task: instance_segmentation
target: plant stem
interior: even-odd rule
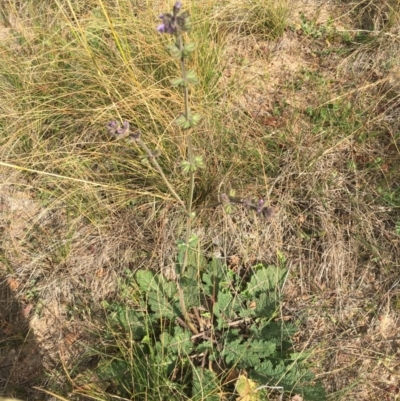
[[[181,274],[183,274],[187,266],[187,263],[189,251],[189,243],[191,235],[192,227],[193,215],[192,210],[193,198],[195,183],[195,172],[191,169],[189,173],[189,187],[188,198],[186,208],[187,213],[186,230],[186,236],[185,241],[186,247],[185,251],[182,265],[181,270]],[[189,121],[190,117],[189,96],[188,86],[186,85],[184,88],[184,113],[186,121]],[[192,143],[191,129],[189,129],[187,135],[188,158],[190,165],[194,164],[193,148]],[[185,62],[185,58],[182,54],[181,59],[181,65],[182,77],[186,82],[187,76]],[[180,34],[177,39],[180,51],[183,51],[183,42],[182,37]]]
[[[177,278],[177,282],[179,298],[181,310],[187,325],[194,335],[199,333],[189,316],[186,308],[183,289],[180,284],[180,276],[184,274],[187,266],[189,252],[190,250],[189,245],[192,229],[192,222],[193,218],[192,211],[193,196],[194,190],[195,178],[194,171],[191,169],[189,173],[190,179],[188,197],[186,208],[187,216],[186,227],[185,250],[180,273]],[[188,86],[184,86],[184,113],[186,121],[189,121],[190,117],[189,96]],[[191,133],[191,129],[189,129],[187,135],[188,158],[190,165],[193,165],[194,160]],[[181,68],[183,80],[187,81],[187,76],[184,56],[182,54],[181,59]],[[177,37],[177,42],[180,50],[183,51],[183,43],[182,36],[180,33]]]
[[[139,138],[137,141],[139,144],[145,151],[155,167],[161,176],[168,189],[170,192],[174,197],[181,205],[186,210],[186,206],[184,202],[179,196],[173,188],[169,182],[162,169],[155,157],[145,143]]]
[[[184,293],[182,287],[181,287],[179,279],[178,278],[177,283],[178,291],[180,307],[181,307],[181,311],[184,317],[186,323],[189,328],[192,332],[194,334],[198,334],[199,332],[195,326],[192,322],[187,312],[186,306],[184,298]]]

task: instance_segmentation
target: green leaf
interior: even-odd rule
[[[195,156],[193,164],[188,161],[182,161],[180,165],[181,168],[183,172],[187,173],[196,171],[199,168],[204,168],[204,163],[202,157],[203,156]]]
[[[98,366],[96,370],[97,375],[99,380],[95,382],[107,382],[115,387],[115,390],[124,397],[128,397],[128,393],[126,390],[130,385],[130,368],[129,363],[122,360],[114,359],[110,361],[101,361]],[[93,381],[93,377],[92,377],[90,381]]]
[[[175,79],[171,79],[171,81],[170,81],[173,86],[180,86],[184,87],[187,86],[187,81],[182,78],[173,78]]]
[[[250,338],[244,342],[240,339],[236,339],[232,341],[227,341],[223,350],[222,355],[227,363],[235,363],[238,367],[246,369],[247,368],[259,366],[262,360],[273,355],[276,349],[276,344],[272,341],[257,340]]]
[[[200,122],[202,118],[200,114],[196,113],[195,113],[191,115],[189,119],[189,127],[193,127],[197,126]]]
[[[311,385],[305,385],[300,391],[304,397],[304,400],[311,401],[325,401],[326,399],[326,392],[321,382],[317,381]]]
[[[193,260],[192,257],[194,257],[194,251],[189,249],[188,261],[192,259],[193,263],[189,262],[185,273],[185,276],[182,278],[191,280],[191,285],[195,285],[196,287],[196,293],[200,293],[200,288],[198,285],[197,278],[199,267],[198,263],[196,265],[197,260]]]
[[[136,280],[140,288],[143,292],[145,292],[149,291],[149,289],[153,288],[157,288],[157,286],[154,282],[154,274],[152,271],[148,270],[139,270],[136,274]]]
[[[285,269],[278,268],[274,266],[263,267],[262,265],[254,266],[255,272],[247,286],[247,291],[251,294],[257,294],[263,291],[269,291],[274,289],[280,284],[286,273]]]
[[[186,250],[188,246],[183,239],[179,239],[176,244],[177,244],[178,251],[177,258],[177,262],[179,269],[180,269],[183,263]],[[181,164],[181,168],[183,169],[183,161]]]
[[[220,329],[223,322],[236,317],[233,308],[233,295],[229,292],[224,292],[220,291],[218,294],[217,302],[214,304],[213,311],[216,316],[221,318],[221,320],[218,328]]]
[[[185,43],[184,50],[184,51],[188,54],[192,52],[196,49],[196,44],[194,42],[190,42],[186,44]]]
[[[202,156],[195,156],[194,159],[194,163],[197,169],[198,168],[204,168],[204,162]]]
[[[169,51],[172,57],[176,58],[178,59],[182,57],[183,53],[176,44],[171,44],[167,46],[167,48]]]
[[[99,365],[99,369],[97,371],[98,376],[103,380],[106,380],[119,378],[123,377],[125,373],[129,372],[129,366],[128,362],[123,361],[114,359],[114,360],[107,364],[103,363]]]
[[[267,341],[251,339],[248,339],[245,344],[246,344],[246,348],[247,352],[243,360],[245,364],[250,365],[252,360],[256,359],[257,357],[258,361],[271,356],[276,352],[276,346],[275,341]],[[252,365],[253,366],[257,366],[258,362]]]
[[[228,307],[231,303],[233,298],[231,293],[229,292],[219,292],[218,297],[217,303],[215,305],[217,312],[218,313],[222,312],[220,313],[228,312]]]
[[[161,344],[164,348],[168,348],[173,338],[170,334],[166,332],[162,332],[160,335],[160,340]]]
[[[233,364],[237,362],[241,357],[241,355],[243,352],[242,340],[240,339],[235,339],[232,341],[230,341],[225,344],[221,354],[227,364]]]
[[[209,352],[213,350],[214,346],[214,344],[210,341],[205,341],[196,346],[196,352],[198,353]]]
[[[223,206],[226,214],[231,214],[233,210],[232,204],[228,203],[224,204]]]
[[[249,306],[246,308],[241,308],[243,309],[239,310],[239,314],[240,318],[245,319],[254,318],[256,315],[256,310],[253,308]],[[251,303],[250,304],[251,306]]]
[[[255,367],[255,375],[250,376],[261,383],[269,382],[271,379],[275,379],[272,381],[280,381],[284,377],[287,370],[284,361],[280,360],[275,364],[270,360],[267,359],[259,364]]]
[[[268,340],[275,338],[278,338],[280,341],[280,346],[281,350],[287,350],[283,347],[287,345],[287,349],[291,349],[290,336],[292,336],[298,332],[294,325],[287,323],[280,322],[280,323],[262,320],[259,324],[253,324],[250,328],[250,332],[256,336],[263,339]]]
[[[179,268],[182,266],[186,249],[188,253],[187,258],[187,265],[186,276],[193,279],[197,279],[199,270],[200,270],[207,265],[206,258],[202,254],[197,247],[198,237],[193,235],[189,240],[189,245],[186,245],[182,239],[177,242],[178,247],[178,251],[177,262]],[[183,168],[182,163],[181,162],[181,167]]]
[[[162,317],[171,319],[181,315],[181,314],[177,305],[177,302],[175,302],[171,299],[165,296],[165,292],[164,294],[161,290],[157,292],[150,292],[148,295],[148,302],[150,307],[157,317]]]
[[[174,355],[188,355],[193,348],[193,344],[191,340],[191,333],[176,325],[173,336],[166,332],[161,333],[160,337],[161,345],[167,349],[163,352],[171,353]]]
[[[265,360],[249,372],[249,377],[258,382],[267,384],[273,382],[277,383],[284,388],[286,392],[290,392],[292,394],[300,394],[306,401],[324,401],[326,398],[326,394],[324,388],[318,381],[314,381],[314,377],[311,371],[304,367],[300,368],[298,364],[294,364],[291,362],[286,365],[284,361],[275,358],[270,360]]]
[[[189,70],[187,73],[187,77],[186,75],[187,80],[189,83],[194,85],[199,83],[199,80],[196,75],[194,71],[193,70]]]
[[[215,291],[213,291],[215,283],[213,275],[208,273],[204,273],[202,277],[202,280],[204,284],[204,289],[205,293],[209,296],[212,296],[214,292]]]
[[[183,31],[188,32],[190,31],[192,26],[191,21],[191,19],[189,13],[186,11],[180,14],[181,17],[184,17],[184,22]]]
[[[197,281],[194,280],[187,277],[182,277],[181,280],[181,285],[183,289],[186,308],[188,309],[194,306],[200,307],[200,289],[198,285]]]
[[[184,129],[187,129],[191,127],[190,120],[189,122],[183,114],[182,114],[177,118],[175,119],[175,123],[180,127]]]
[[[123,306],[119,306],[116,317],[119,324],[127,331],[129,330],[132,334],[132,335],[135,340],[139,340],[143,338],[146,333],[146,330],[144,322],[144,318],[142,314],[140,314],[134,310],[130,310]]]
[[[187,173],[196,171],[198,167],[195,159],[195,162],[193,163],[188,162],[190,161],[182,161],[180,165],[181,168],[184,173]]]
[[[188,173],[191,171],[192,171],[192,166],[190,162],[185,160],[181,162],[180,166],[183,172],[187,174]]]
[[[220,392],[220,387],[217,375],[213,372],[211,370],[198,368],[193,368],[193,376],[192,401],[221,401]]]
[[[207,271],[203,274],[202,279],[204,285],[204,289],[205,293],[209,296],[217,296],[220,286],[220,282],[226,278],[226,273],[223,264],[220,259],[213,258],[209,264]]]
[[[155,276],[152,271],[144,270],[139,270],[136,274],[136,279],[140,288],[147,296],[148,303],[155,315],[158,317],[172,318],[180,315],[179,311],[173,298],[177,291],[176,284],[172,282],[168,282],[163,275],[159,275]]]
[[[274,318],[279,305],[275,297],[270,294],[266,293],[262,293],[258,295],[260,296],[254,298],[255,306],[256,306],[254,312],[255,316],[260,317],[265,317],[270,319]]]
[[[192,350],[194,345],[191,339],[191,332],[180,327],[176,325],[174,332],[174,336],[169,345],[170,350],[181,356],[185,356],[189,355]]]
[[[192,248],[196,246],[199,242],[199,238],[197,234],[193,233],[192,233],[189,239],[189,246]]]
[[[160,341],[156,342],[155,347],[153,345],[153,356],[159,366],[163,368],[168,376],[172,373],[176,366],[178,362],[178,354],[177,350],[170,347],[171,342],[173,342],[173,337],[169,333],[163,332],[160,336]]]

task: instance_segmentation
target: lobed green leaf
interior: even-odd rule
[[[280,284],[286,273],[286,270],[274,266],[270,266],[266,267],[259,265],[254,268],[255,272],[247,286],[247,291],[251,294],[257,294],[263,291],[270,291],[276,288]]]
[[[171,44],[167,46],[167,48],[169,51],[172,57],[178,59],[182,57],[183,53],[176,44]]]
[[[189,70],[186,77],[188,82],[191,84],[195,85],[199,83],[199,80],[196,75],[194,71],[193,70]]]
[[[202,118],[200,114],[196,113],[194,113],[190,116],[189,121],[189,127],[193,127],[197,126],[200,122]]]
[[[178,86],[184,87],[187,86],[187,81],[182,78],[178,77],[178,78],[171,79],[171,81],[170,81],[172,85],[177,87]]]
[[[184,129],[189,129],[191,126],[191,124],[182,113],[177,119],[176,117],[175,123],[180,127]]]

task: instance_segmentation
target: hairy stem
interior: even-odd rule
[[[188,198],[186,208],[187,213],[186,230],[186,236],[185,241],[186,247],[184,255],[183,262],[181,268],[181,274],[183,274],[187,266],[187,263],[189,251],[189,243],[191,235],[192,227],[193,215],[192,210],[193,198],[195,182],[195,172],[191,169],[189,173],[189,187]],[[186,121],[189,121],[190,117],[189,96],[188,86],[186,85],[184,88],[184,113]],[[188,157],[190,165],[193,165],[194,161],[191,132],[191,129],[188,130],[187,137]],[[186,82],[187,75],[184,56],[182,54],[181,61],[181,65],[182,77]],[[182,37],[180,34],[177,39],[179,47],[182,52],[183,49],[183,42]]]
[[[177,283],[178,291],[180,307],[181,307],[181,311],[184,317],[186,323],[189,328],[193,334],[197,334],[199,333],[197,329],[191,320],[188,314],[184,298],[184,294],[183,289],[180,284],[179,280],[178,278]]]
[[[140,139],[135,139],[144,150],[147,153],[148,157],[151,161],[162,178],[167,187],[170,192],[174,197],[181,205],[182,207],[186,209],[186,206],[184,202],[179,196],[173,188],[171,184],[170,184],[161,167],[155,157],[145,143],[139,138]]]
[[[187,267],[188,257],[190,249],[189,246],[192,228],[192,218],[193,220],[192,208],[194,188],[194,183],[195,177],[192,168],[189,173],[190,177],[189,189],[186,210],[187,214],[186,227],[185,250],[180,273],[177,280],[180,305],[182,313],[187,324],[192,333],[197,334],[198,331],[189,316],[186,308],[183,289],[180,284],[180,275],[183,275]],[[189,121],[190,117],[189,97],[189,93],[187,85],[184,88],[184,113],[186,121]],[[190,128],[187,134],[188,157],[190,165],[193,165],[194,160],[193,153],[191,133],[191,129]],[[184,56],[182,54],[181,59],[181,67],[182,77],[186,82],[187,75]],[[180,33],[177,38],[177,42],[180,50],[183,51],[183,41]]]

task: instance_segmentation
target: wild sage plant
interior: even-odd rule
[[[174,42],[167,47],[173,57],[180,60],[181,70],[181,76],[172,80],[171,82],[173,86],[182,88],[184,97],[184,110],[182,114],[176,118],[175,122],[181,129],[186,131],[187,149],[187,160],[182,161],[181,168],[184,173],[189,174],[189,186],[186,203],[175,190],[164,173],[156,158],[156,154],[150,150],[142,139],[140,131],[130,132],[129,122],[125,121],[121,126],[115,121],[111,121],[107,127],[110,133],[118,138],[127,138],[131,141],[136,141],[146,153],[148,157],[162,178],[171,194],[186,212],[186,236],[183,244],[184,250],[184,257],[179,271],[176,272],[177,282],[181,301],[180,306],[187,325],[193,333],[198,333],[198,331],[191,321],[187,313],[183,295],[183,291],[180,285],[180,277],[185,273],[190,245],[197,240],[196,236],[192,235],[192,224],[195,213],[193,210],[193,197],[195,186],[195,174],[197,170],[204,167],[204,165],[202,157],[194,154],[192,142],[192,129],[200,123],[202,117],[197,113],[192,113],[190,109],[189,100],[189,85],[193,85],[198,83],[198,78],[193,70],[188,70],[186,64],[187,60],[195,49],[195,44],[191,42],[185,43],[183,38],[183,34],[190,31],[191,27],[190,14],[186,11],[182,11],[182,3],[178,0],[173,7],[172,13],[166,13],[159,16],[162,22],[157,29],[161,34],[168,34],[174,37]]]
[[[108,122],[109,133],[118,139],[124,138],[139,145],[160,175],[172,196],[182,208],[186,216],[186,229],[185,238],[179,246],[176,280],[170,282],[164,277],[147,270],[139,270],[134,276],[144,298],[141,311],[133,310],[129,312],[117,305],[115,311],[120,327],[129,326],[129,332],[140,342],[138,346],[147,355],[146,347],[150,340],[145,334],[149,321],[157,334],[152,340],[154,345],[156,362],[164,366],[167,360],[168,374],[192,367],[192,382],[193,400],[204,399],[201,393],[215,393],[208,398],[216,401],[216,383],[219,379],[213,370],[204,369],[207,359],[210,366],[213,360],[217,366],[224,366],[232,371],[245,370],[254,381],[264,384],[253,392],[279,382],[286,391],[307,395],[305,399],[324,400],[324,392],[318,383],[313,383],[312,373],[304,371],[302,356],[292,352],[289,331],[283,332],[279,324],[274,322],[278,300],[275,290],[286,275],[286,270],[273,266],[265,267],[261,265],[254,267],[254,273],[247,283],[239,274],[227,270],[219,260],[212,260],[204,272],[198,272],[189,260],[190,250],[197,241],[197,237],[192,233],[192,224],[198,210],[194,206],[195,175],[204,165],[202,157],[194,152],[192,140],[193,129],[201,122],[201,116],[191,111],[189,101],[189,86],[197,84],[198,79],[194,71],[187,68],[187,61],[195,49],[195,43],[183,41],[191,27],[190,14],[182,9],[182,3],[178,0],[170,13],[161,14],[158,32],[170,35],[174,41],[168,46],[169,54],[180,61],[181,75],[171,80],[172,85],[183,90],[184,110],[174,121],[186,133],[187,157],[180,165],[182,172],[189,176],[188,191],[184,200],[174,189],[157,160],[157,153],[148,148],[139,130],[130,130],[129,122],[125,121],[122,125],[115,121]],[[236,197],[232,193],[220,195],[222,199],[202,207],[207,208],[222,205],[228,210],[235,204],[239,204],[270,221],[275,209],[266,206],[263,200]],[[148,362],[147,358],[143,369],[149,368]],[[132,327],[128,321],[127,317],[134,323]],[[193,362],[200,358],[198,366]],[[108,377],[107,369],[102,376]],[[187,309],[194,311],[190,316]],[[195,396],[197,389],[202,392]]]
[[[189,181],[187,197],[185,202],[172,186],[157,160],[157,154],[149,149],[143,140],[140,130],[131,132],[128,120],[124,122],[121,127],[116,121],[109,122],[107,126],[110,133],[118,139],[126,138],[130,141],[137,142],[143,149],[163,180],[171,194],[182,207],[186,214],[186,228],[185,241],[179,246],[184,248],[183,262],[177,266],[176,276],[178,284],[186,269],[188,261],[188,256],[191,245],[197,241],[197,237],[192,232],[192,225],[196,212],[193,208],[193,197],[195,186],[195,175],[198,170],[204,167],[203,157],[194,153],[192,138],[192,131],[201,121],[200,114],[191,112],[189,101],[189,86],[199,82],[195,72],[187,68],[187,61],[197,46],[192,42],[185,43],[183,35],[191,31],[191,21],[188,11],[182,11],[182,3],[178,0],[173,7],[172,13],[165,13],[159,16],[162,22],[157,28],[158,33],[171,35],[174,40],[168,47],[171,56],[180,61],[181,71],[181,76],[171,80],[171,84],[182,89],[184,101],[184,110],[175,120],[176,125],[186,132],[187,152],[187,160],[182,161],[180,165],[182,172],[189,175]],[[264,201],[260,200],[255,202],[247,199],[243,199],[230,195],[222,194],[221,201],[205,206],[210,207],[217,206],[221,204],[225,205],[226,209],[230,209],[232,204],[242,204],[249,209],[254,210],[268,219],[274,210],[264,206]],[[181,296],[181,308],[187,324],[193,333],[197,334],[198,330],[192,323],[187,313],[182,290],[179,285],[179,292]]]

